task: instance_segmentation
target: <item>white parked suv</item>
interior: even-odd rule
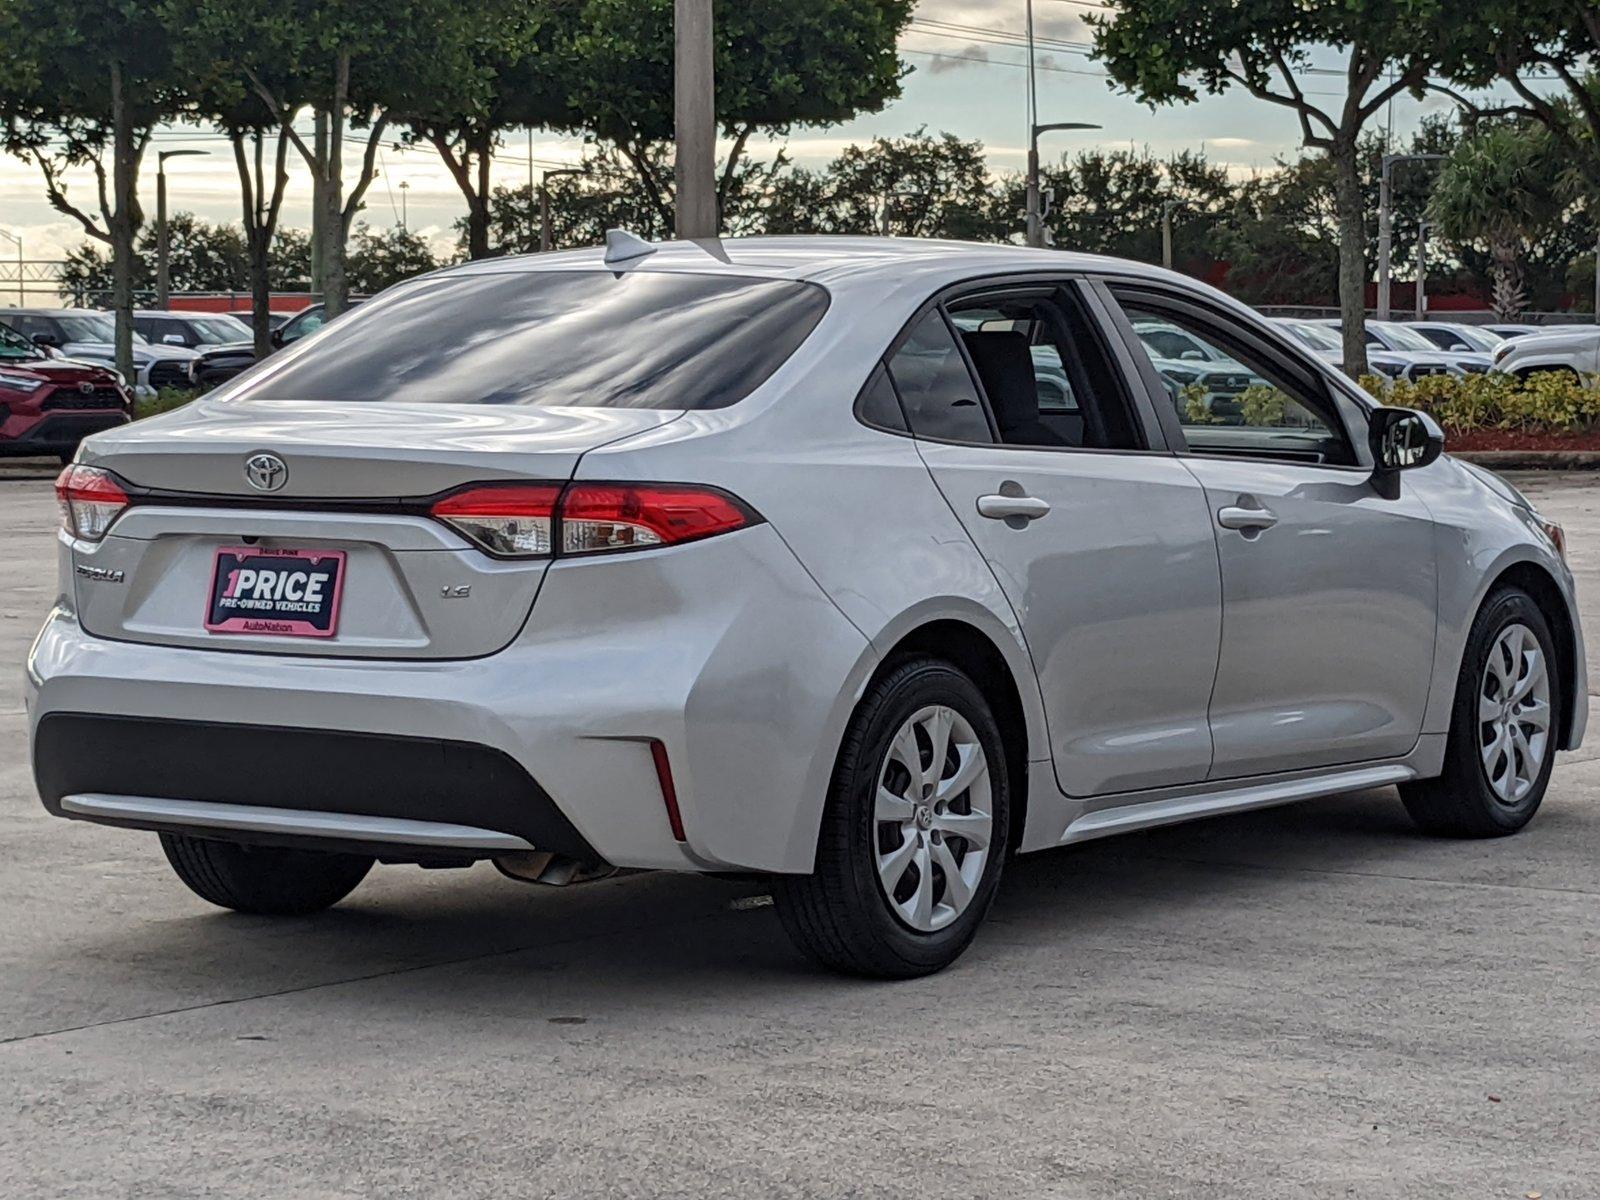
[[[900,978],[942,968],[973,938],[1011,854],[1322,795],[1393,785],[1422,829],[1462,837],[1512,834],[1539,808],[1558,750],[1579,745],[1587,717],[1584,654],[1561,532],[1506,483],[1446,456],[1431,418],[1376,402],[1253,311],[1192,279],[1137,263],[1017,247],[851,238],[780,238],[653,246],[619,232],[600,250],[478,261],[399,285],[188,407],[90,438],[62,477],[59,593],[26,662],[34,775],[47,810],[60,816],[158,833],[176,874],[205,900],[252,913],[305,913],[339,902],[377,861],[459,866],[490,858],[517,878],[562,882],[632,867],[767,875],[784,928],[814,960],[843,971]],[[1172,325],[1252,378],[1227,420],[1175,393],[1139,329]]]
[[[1585,377],[1600,374],[1600,329],[1590,324],[1552,328],[1507,340],[1494,350],[1493,369],[1525,378],[1540,371],[1567,371]]]

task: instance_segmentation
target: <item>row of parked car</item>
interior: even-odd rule
[[[68,461],[84,436],[131,420],[134,396],[152,396],[165,389],[211,388],[249,368],[257,358],[250,326],[231,314],[141,309],[134,314],[133,379],[128,380],[115,370],[114,320],[108,312],[73,308],[0,308],[0,455],[57,455]],[[318,329],[326,321],[323,306],[315,305],[294,314],[274,314],[273,346],[282,347]]]

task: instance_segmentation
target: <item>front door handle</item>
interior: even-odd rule
[[[1270,528],[1278,523],[1278,517],[1268,509],[1260,507],[1227,506],[1219,510],[1217,514],[1218,525],[1226,529],[1243,531],[1262,530]]]
[[[1028,521],[1039,519],[1050,512],[1051,505],[1045,500],[1025,495],[985,494],[977,498],[977,511],[983,517],[999,520],[1018,518]]]

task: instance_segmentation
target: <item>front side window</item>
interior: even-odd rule
[[[17,332],[5,323],[0,323],[0,358],[13,360],[24,359],[37,359],[40,353],[30,339]]]
[[[1223,318],[1197,317],[1181,306],[1170,309],[1156,301],[1118,293],[1118,299],[1134,330],[1158,321],[1176,327],[1204,348],[1204,360],[1170,359],[1154,352],[1141,334],[1139,339],[1184,429],[1191,452],[1347,465],[1356,461],[1332,400],[1304,381],[1293,365],[1275,361],[1266,346]]]
[[[251,399],[712,410],[737,403],[763,382],[805,341],[827,308],[828,294],[816,285],[785,280],[634,270],[623,273],[583,270],[449,274],[403,285],[327,325],[310,345],[300,346],[242,380],[231,395]]]
[[[991,443],[994,439],[975,386],[951,329],[937,308],[920,317],[887,365],[912,433],[918,437],[969,443]]]

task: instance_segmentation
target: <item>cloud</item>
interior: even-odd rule
[[[1224,136],[1206,139],[1206,143],[1211,146],[1224,149],[1233,149],[1254,146],[1258,144],[1257,139],[1235,136]]]
[[[974,66],[991,62],[988,48],[981,44],[973,43],[959,48],[953,47],[949,49],[942,47],[938,52],[942,57],[931,57],[925,69],[929,75],[936,75],[968,69]]]

